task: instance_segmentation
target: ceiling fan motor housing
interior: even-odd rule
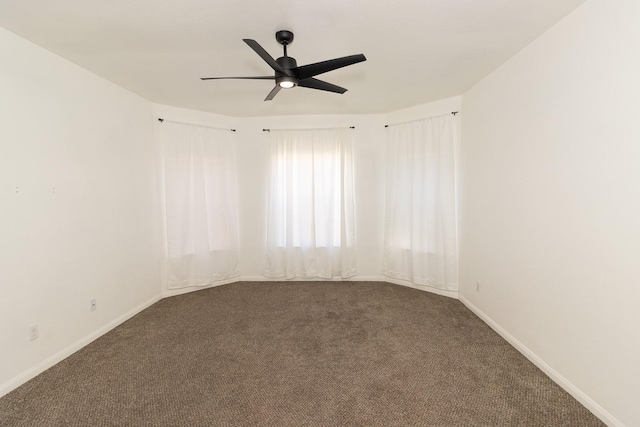
[[[276,61],[282,68],[286,73],[282,73],[275,69],[277,78],[280,75],[284,75],[292,77],[296,75],[291,70],[297,67],[297,62],[294,57],[284,56],[276,59]]]
[[[281,82],[290,82],[294,86],[298,86],[298,79],[295,75],[291,69],[297,68],[297,63],[294,57],[283,56],[275,60],[282,68],[286,73],[283,73],[277,70],[275,72],[276,84],[282,87],[293,87],[290,85],[282,85]]]

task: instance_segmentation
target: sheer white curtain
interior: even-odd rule
[[[386,158],[386,200],[383,274],[417,284],[450,291],[458,291],[458,261],[455,192],[454,150],[455,132],[453,115],[448,114],[428,119],[391,126],[387,129]]]
[[[236,165],[234,133],[228,130],[165,121],[159,127],[158,135],[163,150],[166,226],[167,274],[168,288],[181,288],[191,286],[204,286],[239,275],[239,251]]]
[[[264,274],[269,277],[283,277],[290,279],[297,277],[309,278],[313,277],[330,278],[338,276],[345,278],[356,274],[352,150],[352,129],[315,129],[311,130],[274,130],[270,131],[271,143],[271,168],[269,190],[267,236],[267,265]]]

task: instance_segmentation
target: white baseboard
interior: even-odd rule
[[[420,290],[451,298],[458,299],[458,291],[443,290],[426,285],[420,285],[399,279],[394,278],[386,276],[382,276],[380,280],[386,282]]]
[[[322,278],[299,278],[297,277],[293,279],[277,278],[271,278],[264,276],[241,276],[240,281],[262,281],[273,282],[292,281],[290,282],[299,281],[385,281],[385,278],[382,276],[361,276],[358,275],[347,278],[338,277],[330,279]]]
[[[202,286],[196,286],[163,290],[162,294],[162,298],[165,298],[184,294],[197,291],[219,286],[237,282],[245,280],[241,276],[237,276],[232,278],[221,280],[211,284]]]
[[[624,427],[624,425],[569,381],[551,367],[539,357],[473,304],[463,296],[459,294],[458,299],[467,307],[514,347],[548,376],[596,416],[610,427]]]
[[[138,306],[84,337],[58,352],[47,358],[33,367],[0,385],[0,398],[53,366],[108,332],[147,308],[161,299],[161,295],[157,295],[146,302]]]
[[[229,279],[223,280],[204,286],[196,286],[173,289],[167,289],[163,290],[162,295],[163,298],[175,296],[219,286],[243,281],[252,282],[262,281],[267,282],[296,281],[387,281],[383,276],[355,276],[344,279],[339,277],[331,279],[319,278],[297,278],[288,280],[281,278],[271,278],[264,276],[238,276]]]
[[[250,275],[252,276],[240,276],[236,277],[209,285],[200,287],[190,287],[178,289],[171,289],[163,291],[163,297],[167,297],[179,295],[200,290],[218,286],[242,281],[255,282],[276,282],[289,281],[293,282],[300,281],[333,281],[337,282],[344,281],[363,281],[384,282],[412,288],[451,298],[458,299],[458,291],[443,290],[425,285],[419,285],[406,281],[382,275],[362,276],[358,275],[347,278],[336,277],[331,279],[321,278],[301,278],[297,277],[293,279],[275,278],[271,278],[264,276]]]

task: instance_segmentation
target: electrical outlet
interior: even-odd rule
[[[38,338],[39,336],[39,334],[38,325],[34,325],[29,328],[29,332],[30,340],[32,341]]]
[[[479,292],[480,290],[480,282],[478,281],[476,281],[476,291]]]
[[[90,303],[90,311],[95,311],[97,308],[97,304],[96,299],[92,299]]]

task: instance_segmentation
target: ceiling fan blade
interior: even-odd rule
[[[273,80],[276,78],[273,76],[254,76],[252,77],[213,77],[199,78],[202,80],[207,80],[226,79],[243,79],[264,80]]]
[[[259,43],[254,40],[250,39],[242,39],[250,47],[266,62],[276,71],[278,71],[282,73],[287,74],[285,70],[276,62],[274,58],[270,55],[261,47]]]
[[[348,90],[341,87],[318,79],[312,78],[308,78],[306,79],[298,81],[298,86],[315,89],[327,91],[342,94]]]
[[[340,68],[354,64],[359,62],[366,61],[366,57],[362,54],[358,54],[334,59],[311,64],[298,67],[291,69],[299,80],[305,79]]]
[[[275,85],[275,86],[270,92],[264,100],[265,101],[269,101],[273,99],[280,90],[282,88],[278,85]]]

